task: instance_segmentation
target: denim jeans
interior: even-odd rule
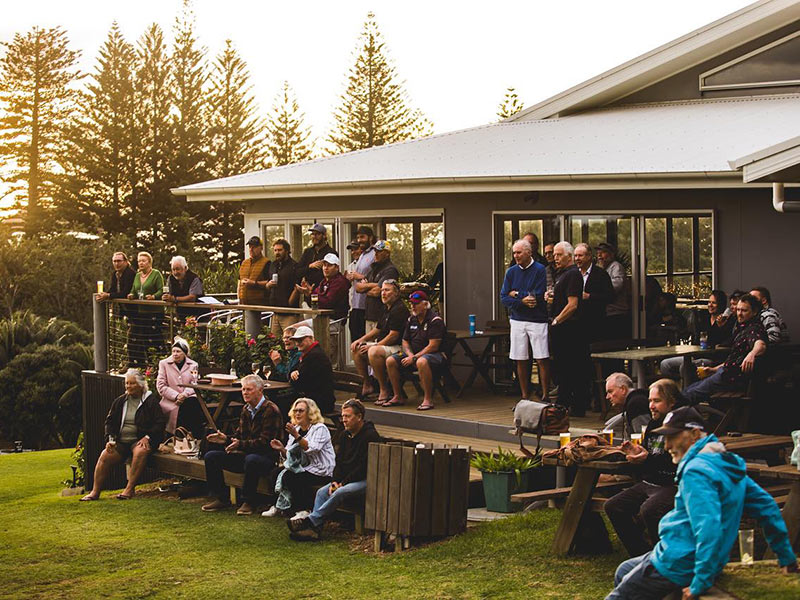
[[[723,380],[724,372],[724,367],[720,367],[715,373],[705,379],[696,382],[687,387],[683,392],[689,403],[693,405],[710,399],[710,396],[716,393],[726,391],[733,391],[735,388]]]
[[[337,509],[346,500],[365,496],[366,488],[366,480],[346,484],[339,488],[332,494],[329,493],[330,485],[325,485],[318,490],[315,498],[313,511],[308,517],[315,526],[321,525],[334,514]]]
[[[704,358],[691,360],[694,367],[690,373],[685,373],[685,363],[683,357],[671,357],[662,360],[659,369],[662,375],[668,378],[685,380],[693,383],[697,381],[696,367],[703,366],[712,366],[715,364],[712,360]]]
[[[650,562],[651,551],[640,556],[632,558],[620,564],[615,573],[615,587],[605,600],[661,600],[668,594],[680,589],[681,587],[662,576]]]
[[[228,494],[228,488],[224,485],[223,470],[244,473],[244,481],[242,491],[242,500],[250,504],[255,503],[259,478],[263,475],[268,475],[275,466],[275,455],[245,454],[237,452],[230,453],[220,450],[211,450],[206,453],[204,457],[207,483],[210,495],[226,501]]]

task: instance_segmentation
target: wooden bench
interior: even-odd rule
[[[562,500],[566,500],[572,490],[572,486],[514,494],[510,497],[512,502],[527,503],[546,500],[551,501]],[[617,492],[631,485],[634,481],[615,482],[600,482],[596,485],[595,490],[600,490],[604,492]]]

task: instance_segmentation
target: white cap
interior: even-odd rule
[[[340,260],[338,256],[336,254],[332,253],[327,253],[322,260],[330,264],[334,264],[338,266],[340,266]]]
[[[296,329],[295,333],[291,337],[291,339],[301,339],[307,337],[313,337],[314,335],[313,331],[310,327],[306,326],[301,326]]]

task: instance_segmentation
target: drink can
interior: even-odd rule
[[[571,440],[571,436],[570,432],[563,432],[559,434],[559,445],[560,447],[564,447],[568,445],[569,444]]]
[[[469,331],[470,335],[475,335],[476,329],[476,323],[477,319],[475,314],[470,314],[468,315],[469,327]]]
[[[272,275],[271,280],[273,283],[277,283],[278,281],[278,274],[276,273]]]

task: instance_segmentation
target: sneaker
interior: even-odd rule
[[[313,526],[310,521],[307,517],[300,519],[286,519],[287,526],[291,532],[297,532],[308,528]]]
[[[305,528],[290,534],[290,539],[297,541],[319,541],[321,538],[321,527],[314,526],[309,523],[309,526]]]
[[[255,511],[253,507],[246,502],[245,502],[237,509],[236,514],[241,516],[244,515],[252,515]]]
[[[282,516],[283,512],[282,510],[273,505],[268,509],[262,512],[261,515],[263,517],[273,517]]]
[[[204,505],[200,508],[204,511],[209,512],[213,512],[222,510],[226,509],[230,507],[230,503],[219,499],[216,499]]]
[[[292,518],[294,521],[294,519],[298,519],[300,520],[304,519],[310,515],[310,511],[304,510],[296,513]]]

